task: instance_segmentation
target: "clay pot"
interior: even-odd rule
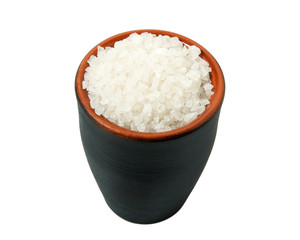
[[[217,126],[225,89],[224,78],[220,67],[211,54],[199,44],[181,35],[166,31],[146,29],[127,32],[116,35],[105,40],[98,45],[103,47],[113,46],[115,42],[124,39],[134,32],[140,33],[149,32],[158,35],[176,36],[183,42],[189,45],[195,45],[202,50],[201,57],[208,61],[212,70],[210,74],[214,89],[214,94],[211,98],[211,103],[207,105],[206,110],[191,123],[171,131],[159,133],[143,133],[129,130],[118,126],[102,116],[98,116],[90,106],[87,91],[82,89],[85,70],[88,66],[87,60],[93,55],[97,54],[97,45],[85,56],[78,69],[75,86],[79,112],[80,131],[83,145],[90,167],[98,185],[109,207],[122,218],[135,223],[154,223],[167,219],[177,212],[184,204],[200,176],[210,155],[214,142],[217,130]]]

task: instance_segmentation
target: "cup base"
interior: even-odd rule
[[[125,220],[132,223],[141,224],[153,224],[161,222],[168,219],[172,217],[181,209],[184,204],[184,202],[177,208],[176,209],[162,215],[161,216],[153,217],[153,213],[146,214],[142,216],[137,215],[133,215],[134,211],[131,209],[126,210],[126,207],[113,202],[107,199],[105,199],[106,202],[110,209],[118,216],[124,220]]]

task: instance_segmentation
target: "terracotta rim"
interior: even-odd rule
[[[77,71],[75,84],[76,94],[80,103],[86,111],[89,116],[103,129],[118,136],[130,139],[148,141],[156,141],[169,139],[178,137],[196,129],[210,119],[219,108],[221,106],[224,96],[225,85],[222,71],[219,65],[212,55],[204,48],[199,44],[192,40],[176,33],[160,30],[145,29],[141,30],[137,30],[121,33],[111,37],[103,41],[92,49],[83,59]],[[85,69],[89,66],[87,62],[91,55],[97,55],[97,47],[100,46],[104,47],[109,46],[113,46],[115,42],[126,38],[134,32],[139,33],[147,32],[158,35],[167,35],[171,37],[178,37],[183,42],[188,45],[194,45],[200,48],[202,52],[201,52],[200,56],[204,59],[209,62],[212,71],[210,75],[214,89],[213,88],[214,93],[210,99],[211,103],[207,105],[205,111],[190,123],[174,130],[157,133],[145,133],[129,130],[121,127],[111,122],[103,116],[98,116],[90,106],[90,102],[87,91],[82,89],[82,82],[84,78]]]

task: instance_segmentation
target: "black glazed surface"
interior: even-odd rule
[[[210,119],[195,130],[179,137],[167,140],[157,141],[141,141],[123,138],[108,132],[98,126],[94,120],[89,117],[79,100],[78,102],[79,116],[81,137],[88,162],[99,187],[109,207],[118,215],[124,219],[136,223],[154,223],[167,219],[177,212],[185,202],[200,176],[205,166],[213,146],[216,134],[220,108],[216,112]]]

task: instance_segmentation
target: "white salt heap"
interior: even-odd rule
[[[178,128],[192,121],[205,110],[205,106],[210,103],[213,88],[209,74],[211,70],[208,63],[199,56],[201,50],[195,46],[187,46],[176,37],[163,36],[146,33],[139,34],[133,33],[126,39],[116,42],[113,48],[109,47],[103,48],[98,46],[98,55],[90,57],[88,61],[89,65],[84,76],[83,89],[87,89],[91,106],[95,111],[97,115],[102,115],[109,120],[122,127],[136,131],[145,132],[163,132]]]

